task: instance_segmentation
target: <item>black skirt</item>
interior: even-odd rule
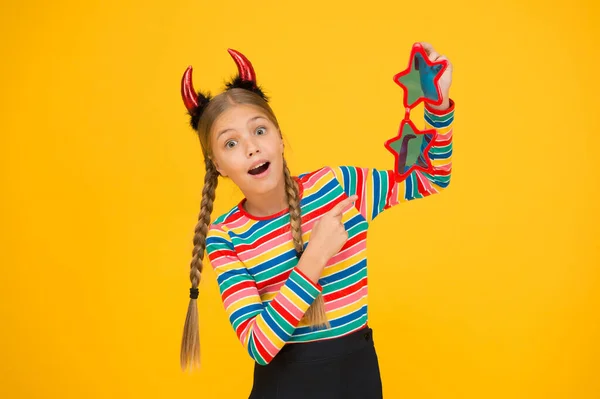
[[[286,344],[270,363],[264,366],[255,363],[253,387],[249,399],[382,399],[382,385],[379,366],[371,328],[366,327],[360,330],[339,338],[306,343]]]

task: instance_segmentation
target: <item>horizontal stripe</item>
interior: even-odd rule
[[[424,110],[424,129],[433,129],[436,133],[433,144],[427,136],[421,148],[429,148],[427,154],[432,166],[428,171],[414,170],[404,180],[397,182],[391,161],[389,170],[354,166],[324,167],[314,171],[297,175],[300,186],[301,230],[305,251],[310,250],[312,230],[316,223],[339,202],[353,194],[359,195],[353,207],[342,215],[342,222],[348,234],[348,239],[338,252],[327,263],[318,282],[313,282],[297,266],[299,262],[292,238],[289,214],[284,212],[272,218],[254,218],[236,206],[216,218],[210,226],[206,239],[206,250],[210,264],[214,270],[225,310],[233,329],[251,357],[259,364],[268,364],[286,343],[316,341],[344,336],[363,327],[367,323],[368,303],[367,231],[372,221],[387,210],[403,202],[426,197],[440,192],[449,186],[452,171],[454,102],[449,112]],[[319,294],[323,296],[326,312],[331,328],[308,326],[304,315]]]

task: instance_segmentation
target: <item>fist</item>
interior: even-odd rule
[[[443,110],[448,109],[450,105],[449,98],[449,91],[452,81],[452,77],[453,67],[451,63],[445,56],[441,55],[435,50],[431,44],[424,42],[420,42],[428,57],[431,62],[438,62],[444,60],[446,60],[448,64],[447,67],[441,76],[438,83],[439,84],[443,100],[442,104],[437,106],[429,105],[432,109]]]
[[[313,227],[310,240],[307,249],[311,251],[314,255],[318,255],[324,263],[328,262],[333,256],[337,254],[346,242],[348,238],[348,234],[342,222],[342,215],[353,206],[358,197],[354,195],[341,201],[317,221]]]

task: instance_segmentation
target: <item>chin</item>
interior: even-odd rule
[[[271,176],[267,179],[263,181],[253,182],[252,188],[261,194],[266,194],[275,190],[278,186],[278,185],[283,183],[284,175],[278,176],[280,177]]]

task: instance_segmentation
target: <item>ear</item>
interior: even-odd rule
[[[210,159],[213,164],[214,165],[216,169],[222,177],[227,177],[227,174],[220,168],[218,163],[215,159],[211,157]]]
[[[280,150],[283,155],[285,148],[285,146],[282,134],[281,135],[281,131],[279,132],[280,136]]]

